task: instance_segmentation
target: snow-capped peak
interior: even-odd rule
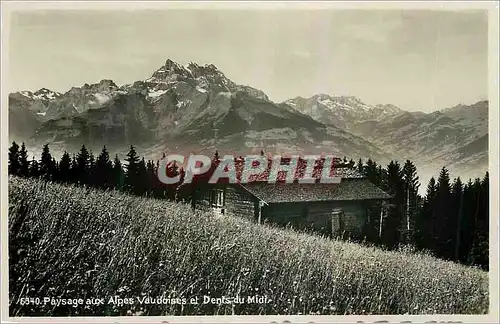
[[[371,107],[367,105],[357,98],[352,96],[337,96],[333,97],[325,94],[320,94],[313,97],[316,102],[326,107],[331,110],[340,109],[350,110],[357,111],[368,111]]]
[[[318,94],[308,98],[298,97],[289,100],[285,102],[288,106],[321,122],[337,124],[341,121],[352,120],[362,121],[367,120],[379,120],[387,117],[396,115],[402,112],[399,108],[393,105],[380,105],[372,106],[365,103],[357,97],[351,96],[332,96],[325,94]]]
[[[397,114],[402,112],[403,111],[399,108],[391,104],[378,104],[374,106],[374,109],[378,109],[382,111],[381,112],[393,115]]]
[[[49,89],[45,88],[42,88],[34,92],[28,91],[21,91],[20,93],[24,96],[34,100],[50,101],[54,100],[61,95],[61,93],[53,91]]]

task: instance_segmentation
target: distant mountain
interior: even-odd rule
[[[30,122],[28,126],[12,124],[11,134],[24,135],[33,146],[48,142],[53,147],[75,150],[83,143],[96,151],[105,144],[112,150],[126,149],[130,143],[146,154],[157,156],[163,151],[212,153],[216,150],[245,154],[251,151],[259,153],[262,148],[268,152],[291,153],[325,153],[353,157],[370,157],[380,160],[389,156],[383,150],[364,139],[334,125],[326,125],[296,110],[284,103],[278,104],[271,101],[263,91],[247,86],[239,85],[229,79],[213,65],[199,65],[192,62],[186,66],[168,60],[147,79],[119,87],[112,80],[103,80],[95,84],[74,87],[62,94],[55,93],[42,98],[18,93],[9,95],[9,111],[20,114],[27,108],[35,118],[36,122]]]
[[[324,94],[319,94],[308,98],[297,97],[286,101],[285,103],[300,112],[310,116],[314,119],[323,123],[337,126],[343,129],[349,130],[355,125],[363,121],[379,121],[396,115],[402,112],[402,110],[391,104],[371,106],[364,103],[358,98],[350,96],[341,96],[335,97]]]
[[[308,98],[297,97],[284,102],[288,105],[320,122],[337,126],[367,140],[381,148],[391,156],[401,161],[408,159],[415,161],[424,169],[434,170],[446,165],[450,170],[468,177],[482,174],[488,168],[488,101],[481,101],[471,105],[460,105],[450,108],[430,113],[404,111],[392,105],[382,105],[370,106],[355,97],[334,97],[321,94]]]
[[[482,101],[470,106],[462,105],[430,113],[405,111],[391,104],[368,105],[355,97],[320,94],[307,98],[297,97],[281,103],[273,103],[263,91],[244,85],[239,85],[228,78],[213,64],[201,65],[192,62],[185,66],[168,59],[165,64],[151,74],[150,78],[119,86],[110,79],[73,88],[62,94],[43,88],[35,92],[23,91],[9,94],[9,133],[12,140],[24,140],[34,148],[48,142],[53,149],[77,150],[82,143],[97,151],[105,144],[112,151],[124,151],[133,143],[142,155],[158,158],[162,152],[191,153],[212,153],[217,149],[222,153],[245,154],[262,150],[277,153],[327,153],[356,159],[369,157],[381,163],[396,159],[402,162],[406,159],[414,160],[423,172],[435,175],[443,165],[465,177],[480,175],[487,169],[488,155],[488,101]]]

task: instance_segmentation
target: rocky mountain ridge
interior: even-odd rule
[[[346,96],[337,97],[321,94],[307,98],[297,97],[281,103],[273,103],[263,91],[244,85],[239,85],[228,78],[213,64],[200,65],[192,62],[185,66],[168,59],[146,79],[119,86],[111,80],[102,80],[97,83],[74,87],[61,94],[44,88],[34,92],[25,91],[9,94],[9,132],[12,139],[26,140],[35,146],[45,142],[62,149],[78,148],[81,144],[97,149],[105,145],[120,151],[132,143],[145,154],[156,157],[164,151],[213,152],[216,148],[222,152],[236,152],[243,154],[262,150],[279,153],[325,153],[356,158],[372,158],[383,163],[395,158],[401,161],[412,159],[424,167],[438,168],[444,165],[465,169],[473,162],[480,168],[487,166],[488,127],[488,101],[469,106],[462,105],[430,113],[405,111],[391,104],[367,105],[357,98]]]
[[[185,66],[168,59],[164,65],[152,73],[149,78],[119,87],[112,80],[103,80],[95,84],[86,84],[81,87],[75,87],[44,102],[41,108],[39,98],[27,98],[19,101],[19,93],[9,95],[9,111],[11,116],[25,115],[23,119],[36,118],[31,127],[17,124],[11,119],[11,137],[29,138],[32,144],[47,143],[62,147],[75,147],[85,144],[91,147],[106,145],[121,149],[133,143],[151,154],[169,150],[210,151],[217,149],[228,152],[239,151],[243,154],[247,152],[259,152],[263,148],[271,152],[286,153],[326,153],[340,155],[383,158],[384,154],[380,149],[363,139],[332,125],[325,125],[283,103],[273,103],[262,90],[234,83],[212,64],[202,65],[191,63]]]

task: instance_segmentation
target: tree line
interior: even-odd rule
[[[372,235],[371,241],[391,249],[404,245],[431,252],[435,256],[469,265],[476,265],[488,270],[489,254],[489,175],[487,171],[483,178],[469,179],[465,184],[460,178],[450,179],[449,171],[443,166],[437,179],[432,177],[427,185],[425,195],[419,195],[420,183],[414,163],[408,160],[402,165],[396,161],[392,161],[385,167],[370,159],[365,162],[361,159],[356,163],[345,158],[339,160],[343,167],[355,168],[369,180],[392,196],[390,203],[382,220],[381,231]],[[131,145],[123,164],[116,154],[112,160],[105,145],[97,157],[83,145],[76,155],[65,152],[58,162],[51,154],[48,144],[44,145],[39,159],[28,160],[28,153],[24,143],[20,146],[13,141],[8,153],[9,162],[8,166],[9,174],[25,177],[40,177],[47,180],[89,186],[104,189],[122,190],[133,194],[172,200],[189,200],[189,194],[180,195],[178,188],[184,176],[184,170],[173,163],[168,165],[166,172],[171,176],[180,175],[180,182],[169,185],[161,183],[157,176],[159,161],[146,160],[138,155],[135,148]],[[195,177],[192,186],[205,182],[220,162],[219,154],[215,151],[212,169],[204,175]],[[236,165],[242,166],[243,158],[236,159]],[[376,215],[381,210],[373,210]]]
[[[487,171],[483,178],[469,179],[465,184],[460,177],[450,179],[449,171],[443,166],[437,178],[432,177],[429,181],[424,195],[419,194],[420,183],[416,166],[409,159],[402,165],[395,161],[391,161],[385,168],[370,159],[365,163],[360,159],[356,166],[369,180],[392,196],[384,221],[384,230],[380,238],[382,244],[390,248],[394,248],[402,244],[413,246],[417,249],[429,251],[435,256],[469,265],[476,265],[488,270],[489,256],[489,174]]]
[[[18,143],[13,142],[8,154],[9,163],[8,168],[9,174],[25,177],[36,177],[51,181],[74,184],[103,189],[113,189],[126,191],[133,194],[161,198],[175,199],[176,185],[167,185],[160,182],[157,176],[159,161],[146,160],[138,155],[135,148],[131,145],[126,157],[124,166],[117,154],[112,160],[105,145],[97,157],[83,145],[77,154],[71,155],[65,151],[59,161],[52,156],[48,144],[43,146],[39,161],[34,158],[28,162],[28,154],[24,143],[19,147]],[[179,174],[179,168],[174,164],[170,164],[167,170],[172,176]]]

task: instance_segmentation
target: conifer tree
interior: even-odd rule
[[[125,160],[127,162],[126,169],[125,179],[125,183],[126,190],[133,191],[137,191],[136,188],[138,185],[139,181],[138,177],[139,173],[139,162],[140,160],[134,148],[131,144],[129,151]]]
[[[135,189],[135,193],[139,195],[143,195],[147,193],[147,192],[150,188],[149,183],[148,184],[149,177],[144,157],[142,157],[142,159],[138,162],[137,167],[137,179]]]
[[[116,154],[113,163],[113,168],[112,173],[113,183],[114,187],[118,189],[122,189],[125,179],[125,174],[120,160]]]
[[[461,237],[463,225],[463,217],[464,213],[463,210],[464,190],[462,182],[459,176],[454,181],[452,186],[451,199],[451,204],[450,208],[452,209],[451,215],[452,213],[453,226],[456,230],[453,239],[454,249],[454,253],[453,257],[455,261],[460,261],[460,251]]]
[[[404,235],[405,243],[414,243],[415,219],[417,217],[418,209],[418,192],[420,185],[416,167],[410,160],[406,160],[405,164],[403,167],[402,173],[405,193],[404,196],[405,203],[404,204],[404,217],[403,221],[404,231]]]
[[[148,194],[157,197],[157,193],[158,183],[160,181],[155,181],[157,180],[156,169],[154,162],[152,160],[148,160],[146,164],[147,174],[147,180],[148,184],[147,189]]]
[[[94,154],[93,155],[92,151],[89,151],[89,155],[88,174],[88,178],[87,183],[91,185],[91,186],[95,186],[97,181],[95,176],[96,162]]]
[[[472,186],[475,198],[475,211],[473,212],[474,218],[474,231],[472,235],[472,245],[469,254],[469,264],[481,266],[485,269],[489,269],[489,245],[489,209],[488,205],[489,201],[489,173],[487,173],[483,179],[476,178]]]
[[[443,167],[440,172],[437,182],[437,187],[435,211],[434,217],[432,222],[434,227],[433,234],[435,241],[435,246],[438,256],[446,258],[452,258],[454,251],[454,246],[452,240],[456,233],[456,228],[450,226],[452,218],[450,209],[451,197],[451,187],[449,173],[447,169]]]
[[[95,185],[102,188],[110,188],[113,184],[113,179],[112,181],[113,175],[112,176],[113,169],[113,165],[110,159],[106,146],[104,146],[96,161],[95,166],[94,179],[95,177]]]
[[[76,160],[77,163],[75,171],[76,181],[82,184],[87,184],[89,181],[90,168],[89,165],[90,156],[89,152],[85,146],[86,145],[82,145],[81,149],[77,155]]]
[[[51,177],[52,179],[57,180],[59,179],[59,167],[58,163],[55,158],[56,157],[52,157],[52,164]]]
[[[460,262],[466,264],[470,264],[471,260],[471,251],[473,243],[473,239],[476,228],[475,216],[477,207],[476,202],[477,195],[474,189],[473,183],[470,178],[464,186],[463,193],[463,213],[461,221],[460,236],[459,253],[458,251]]]
[[[32,177],[38,177],[40,176],[39,165],[38,161],[36,160],[34,156],[33,156],[32,160],[30,164],[29,171],[29,176]]]
[[[489,269],[489,172],[487,172],[481,182],[481,196],[479,210],[480,210],[479,219],[479,226],[480,236],[479,240],[480,254],[478,260],[480,265],[485,269]]]
[[[63,154],[59,163],[59,180],[63,182],[70,182],[71,180],[70,171],[71,173],[71,159],[69,153],[65,151]]]
[[[364,168],[364,174],[367,178],[369,181],[378,186],[380,185],[380,180],[378,174],[377,167],[377,163],[370,159],[369,158]]]
[[[436,182],[434,177],[431,177],[426,188],[426,194],[423,200],[423,204],[416,222],[416,241],[419,248],[428,250],[432,250],[434,245],[434,239],[432,235],[432,223],[434,216],[436,201],[437,187]]]
[[[378,187],[382,187],[384,182],[386,182],[387,178],[387,170],[386,170],[380,165],[379,164],[376,168],[375,178],[376,182],[375,183]]]
[[[52,176],[54,172],[54,167],[53,160],[48,144],[45,144],[42,151],[40,163],[40,174],[46,179],[51,179]]]
[[[21,148],[19,152],[19,173],[20,175],[25,177],[29,176],[29,166],[30,162],[28,160],[28,153],[24,142],[22,142]]]
[[[8,159],[8,173],[12,175],[18,175],[20,170],[19,157],[19,146],[16,142],[12,142],[12,146],[9,148]]]
[[[391,205],[388,209],[387,213],[387,217],[385,221],[385,226],[383,226],[383,242],[387,247],[392,248],[396,247],[401,238],[401,227],[404,203],[404,185],[402,177],[402,172],[400,164],[396,161],[391,161],[387,167],[387,177],[383,183],[385,191],[392,195]]]
[[[363,163],[362,159],[360,158],[358,162],[357,167],[359,173],[364,174],[364,170]]]
[[[78,172],[78,161],[75,155],[73,154],[71,161],[70,167],[69,180],[69,181],[73,183],[77,183],[79,181]]]

